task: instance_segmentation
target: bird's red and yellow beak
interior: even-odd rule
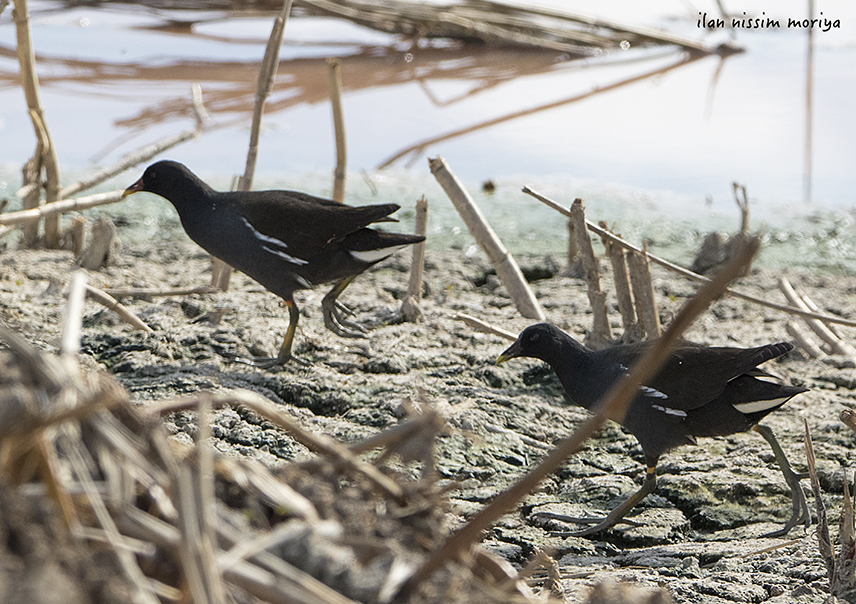
[[[504,351],[500,355],[496,360],[495,364],[498,365],[503,363],[513,358],[520,356],[521,352],[521,346],[519,338],[510,346]]]
[[[124,198],[132,194],[143,190],[143,181],[142,177],[131,185],[123,192],[122,197]]]

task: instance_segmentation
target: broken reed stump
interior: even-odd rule
[[[429,159],[429,168],[454,205],[481,249],[485,252],[493,265],[499,278],[522,316],[544,322],[546,318],[544,313],[516,262],[487,222],[483,214],[467,191],[448,166],[443,158],[439,157]]]
[[[93,224],[90,244],[78,258],[78,264],[83,268],[89,270],[98,270],[115,261],[118,255],[120,244],[116,235],[117,231],[112,221],[107,216],[103,215]]]
[[[412,261],[408,289],[399,311],[403,319],[409,322],[419,322],[423,316],[420,301],[422,296],[425,247],[424,240],[412,246]],[[427,218],[428,204],[427,199],[423,196],[416,203],[416,212],[414,234],[425,236],[427,231]]]
[[[841,422],[848,426],[856,434],[856,409],[848,408],[841,411],[839,418]]]
[[[72,224],[68,231],[69,244],[75,258],[79,258],[83,254],[85,247],[86,219],[82,216],[77,216],[73,218]]]
[[[564,276],[574,278],[582,278],[583,271],[577,239],[574,230],[574,222],[569,218],[567,223],[568,233],[568,248],[567,265],[563,274]]]
[[[625,332],[632,330],[637,323],[637,315],[634,305],[630,287],[630,281],[624,249],[607,238],[601,239],[611,263],[613,271],[613,277],[619,311]],[[599,221],[601,228],[608,230],[605,222]]]
[[[593,323],[592,328],[585,338],[585,343],[588,347],[596,350],[604,348],[612,339],[611,331],[607,314],[606,292],[601,290],[598,264],[587,229],[582,198],[576,198],[573,203],[570,210],[574,233],[576,238],[587,287],[587,292],[593,315]]]
[[[648,340],[661,336],[661,328],[651,276],[647,252],[647,245],[643,245],[643,252],[630,252],[627,257],[630,279],[633,290],[637,316]]]

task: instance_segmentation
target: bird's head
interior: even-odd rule
[[[556,350],[561,348],[563,340],[571,338],[556,327],[546,323],[540,323],[526,328],[519,335],[516,341],[503,352],[496,360],[497,365],[516,357],[526,357],[537,358],[549,362]]]
[[[149,192],[165,198],[174,203],[188,193],[189,190],[195,187],[200,187],[207,190],[209,188],[183,164],[169,160],[163,160],[148,166],[141,177],[123,192],[123,198],[137,192]]]

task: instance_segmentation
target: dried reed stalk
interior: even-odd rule
[[[518,310],[524,317],[541,321],[545,320],[544,313],[513,257],[504,246],[472,198],[442,157],[429,159],[429,168],[455,206],[479,246],[485,251]]]
[[[130,325],[135,329],[149,333],[154,333],[154,330],[146,324],[123,305],[107,293],[94,287],[86,285],[86,293],[88,297],[116,313],[122,320]]]
[[[517,335],[504,329],[487,323],[475,317],[462,313],[458,313],[453,316],[454,320],[460,321],[472,328],[483,332],[499,336],[507,340],[513,341],[517,339]]]
[[[344,201],[346,170],[346,143],[344,123],[341,99],[342,91],[341,67],[339,59],[331,57],[326,60],[328,68],[328,77],[333,118],[336,149],[336,163],[334,171],[333,193],[332,199],[341,203]]]
[[[813,312],[821,312],[819,307],[806,293],[800,293],[800,298],[809,310]],[[825,324],[836,337],[843,340],[844,339],[844,335],[834,323],[825,322]]]
[[[216,563],[215,548],[216,501],[214,497],[213,455],[208,442],[211,435],[209,416],[211,408],[210,394],[202,393],[199,397],[198,411],[199,441],[196,446],[198,465],[182,464],[171,480],[176,489],[176,500],[178,512],[178,524],[181,535],[179,547],[183,570],[193,602],[204,604],[220,604],[226,602],[220,570]]]
[[[237,586],[263,601],[275,604],[356,604],[350,600],[308,574],[296,568],[273,554],[262,552],[253,557],[255,564],[242,560],[236,562],[228,559],[222,569],[223,579]],[[135,507],[128,507],[120,520],[124,532],[139,539],[151,542],[170,551],[177,551],[181,538],[179,531],[172,525]],[[219,537],[228,543],[237,543],[244,537],[235,533],[223,522]]]
[[[579,252],[576,236],[574,232],[574,225],[573,221],[569,219],[567,224],[568,234],[568,246],[567,265],[564,274],[568,276],[578,276],[581,272]]]
[[[805,318],[806,323],[816,335],[828,345],[833,354],[842,355],[856,359],[856,350],[851,346],[839,338],[827,325],[823,320],[811,318]],[[786,278],[779,279],[779,289],[793,306],[804,311],[808,311],[809,307],[801,297],[794,289]]]
[[[821,358],[825,356],[823,351],[810,336],[803,331],[794,321],[788,321],[785,327],[786,331],[791,338],[793,338],[797,346],[810,357],[814,359]]]
[[[82,441],[67,433],[64,440],[65,448],[71,466],[79,482],[83,487],[87,497],[87,501],[108,539],[127,578],[136,589],[132,596],[134,604],[159,604],[159,600],[148,580],[140,568],[133,553],[125,548],[122,543],[123,539],[103,499],[95,486],[89,469],[93,464],[85,459]]]
[[[65,199],[47,204],[38,207],[0,215],[0,225],[12,225],[34,223],[45,217],[73,211],[80,211],[103,205],[115,203],[122,200],[122,191],[113,191],[79,198]]]
[[[116,226],[106,215],[102,215],[92,224],[90,245],[77,257],[77,263],[83,268],[91,271],[95,271],[115,262],[120,247],[116,232]]]
[[[105,290],[105,293],[116,298],[137,297],[185,296],[197,294],[201,295],[218,293],[217,292],[221,291],[213,287],[206,286],[191,288],[177,288],[162,290],[158,289],[138,288],[112,289]]]
[[[200,134],[200,128],[190,130],[186,130],[177,134],[167,136],[160,140],[125,155],[114,164],[62,189],[60,193],[63,199],[94,187],[119,174],[141,163],[146,162],[165,151],[194,138]]]
[[[239,182],[238,190],[245,191],[251,190],[257,155],[262,116],[266,100],[271,93],[279,62],[279,54],[283,39],[284,31],[290,12],[293,0],[285,0],[280,14],[275,19],[258,75],[257,87],[245,171]]]
[[[31,40],[27,0],[16,0],[12,13],[16,28],[17,42],[17,50],[22,82],[29,112],[37,141],[36,151],[27,164],[25,181],[34,183],[41,182],[42,169],[45,175],[44,187],[46,204],[59,199],[60,179],[56,150],[50,135],[39,95],[39,83],[35,67],[35,58]],[[52,216],[45,223],[45,245],[51,249],[59,246],[59,217]],[[24,241],[26,246],[34,246],[38,237],[38,224],[25,229]],[[41,202],[39,192],[24,197],[24,209],[36,208]]]

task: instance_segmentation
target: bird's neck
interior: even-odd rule
[[[196,225],[200,223],[204,226],[209,220],[210,212],[218,210],[220,194],[201,181],[194,184],[194,188],[168,198],[175,206],[183,226],[188,232],[195,231]]]
[[[573,340],[562,340],[560,345],[552,356],[545,360],[551,367],[559,378],[566,392],[574,403],[583,407],[589,409],[598,401],[602,393],[610,384],[599,384],[596,375],[596,368],[592,356],[592,351]]]

